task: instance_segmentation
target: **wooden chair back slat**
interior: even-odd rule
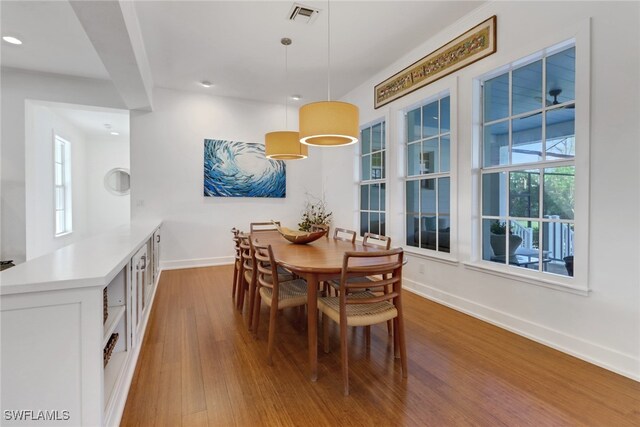
[[[363,246],[368,247],[378,247],[383,248],[388,251],[391,247],[391,238],[387,236],[370,233],[366,232],[363,238]]]
[[[255,256],[258,275],[257,279],[260,286],[270,288],[273,290],[274,297],[277,297],[277,291],[279,283],[278,280],[277,266],[275,262],[272,249],[270,245],[262,245],[257,240],[253,240],[250,242],[253,247]]]
[[[340,293],[341,303],[348,304],[362,304],[393,300],[398,297],[401,291],[401,274],[404,254],[402,248],[395,248],[397,249],[374,251],[376,252],[345,252],[343,259],[343,264],[340,281]],[[364,297],[357,292],[366,289],[382,288],[391,285],[392,290],[381,295],[372,294],[372,297]],[[382,263],[363,266],[361,265],[352,265],[350,261],[362,259],[371,259],[374,258],[380,258]],[[349,281],[350,277],[366,274],[371,279],[367,282],[361,282]],[[392,258],[391,262],[388,258]]]
[[[278,229],[276,228],[281,226],[280,221],[271,221],[267,222],[254,222],[250,223],[250,233],[262,231],[274,231]]]
[[[333,238],[337,240],[345,241],[349,242],[354,243],[356,238],[356,232],[352,230],[345,229],[336,227],[334,230],[334,234]]]
[[[241,257],[240,240],[239,235],[241,231],[237,229],[235,227],[230,230],[233,234],[232,240],[234,243],[235,255],[235,259],[240,261]]]
[[[254,254],[251,248],[250,240],[248,235],[244,234],[243,235],[239,235],[240,241],[241,256],[243,261],[243,266],[245,271],[253,271],[254,259]]]

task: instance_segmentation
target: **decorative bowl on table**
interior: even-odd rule
[[[284,227],[278,227],[277,229],[280,234],[286,239],[292,243],[297,244],[304,244],[312,242],[318,239],[326,234],[326,230],[324,230],[309,232],[294,230]]]

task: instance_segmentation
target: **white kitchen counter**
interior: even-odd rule
[[[133,223],[61,248],[52,253],[44,255],[0,272],[0,295],[100,286],[105,287],[118,274],[129,261],[136,250],[148,239],[160,225],[160,221],[146,221]]]
[[[54,411],[67,415],[57,419],[54,425],[77,426],[118,426],[124,408],[160,277],[159,264],[161,240],[160,221],[149,220],[113,229],[0,272],[0,324],[2,328],[0,387],[3,392],[0,408],[2,414],[24,409]],[[33,423],[13,419],[1,421],[2,425],[24,425]]]

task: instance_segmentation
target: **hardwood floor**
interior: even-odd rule
[[[241,315],[234,307],[231,297],[232,266],[163,271],[121,425],[216,426],[294,425],[299,426],[429,425],[434,426],[480,425],[484,426],[547,425],[640,426],[640,383],[633,381],[409,293],[404,294],[405,318],[410,377],[403,381],[399,360],[395,360],[385,324],[373,327],[370,350],[365,349],[362,328],[353,329],[350,338],[350,368],[351,396],[342,396],[338,331],[333,324],[331,354],[319,353],[319,375],[316,384],[309,380],[305,326],[291,309],[280,314],[272,368],[266,364],[267,313],[264,306],[258,341],[248,333]]]

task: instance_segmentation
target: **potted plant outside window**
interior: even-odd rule
[[[496,220],[491,224],[490,231],[490,243],[495,256],[505,256],[506,252],[506,237],[505,237],[507,228],[506,223]],[[515,255],[516,251],[522,242],[522,238],[519,236],[512,233],[511,226],[509,229],[509,257]]]

